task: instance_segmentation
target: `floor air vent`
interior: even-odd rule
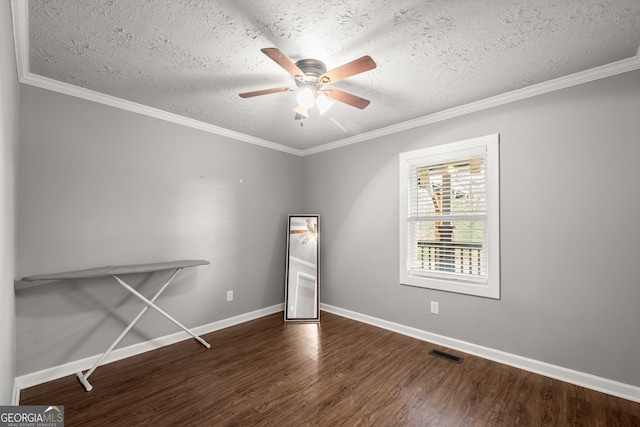
[[[431,354],[437,357],[438,357],[457,363],[461,363],[462,359],[462,358],[437,350],[433,350],[429,353]]]

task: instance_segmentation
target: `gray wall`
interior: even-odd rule
[[[0,274],[0,405],[7,405],[11,403],[14,379],[15,353],[15,307],[13,284],[15,269],[15,229],[16,167],[18,140],[19,85],[17,75],[10,9],[10,3],[3,0],[0,4],[0,199],[1,203],[0,214]]]
[[[21,91],[18,208],[18,260],[16,277],[110,265],[119,265],[183,259],[207,259],[212,265],[180,271],[173,284],[156,303],[190,328],[282,303],[283,293],[287,215],[301,206],[301,157],[295,156],[23,84]],[[17,376],[101,353],[144,305],[110,279],[53,283],[19,290],[16,295],[17,329]],[[120,346],[138,343],[179,331],[173,324],[151,309]],[[167,274],[155,273],[150,280],[135,276],[129,279],[147,296]],[[226,303],[226,290],[234,290],[234,301]]]
[[[515,354],[634,385],[640,385],[640,309],[640,288],[635,267],[639,257],[640,169],[635,166],[640,155],[640,71],[636,71],[303,158],[282,153],[32,87],[22,86],[18,204],[18,267],[14,277],[107,264],[122,264],[186,258],[206,258],[212,265],[184,271],[159,303],[189,326],[197,326],[282,302],[286,213],[305,211],[322,215],[322,299],[324,303]],[[398,285],[398,152],[484,135],[501,133],[502,299],[493,300]],[[17,292],[17,372],[18,376],[102,352],[107,337],[116,336],[141,305],[108,280],[59,282]],[[151,311],[122,345],[137,343],[175,332],[174,326]],[[441,303],[438,317],[427,313],[431,299]],[[148,293],[153,284],[136,277],[134,283]],[[234,289],[236,301],[224,302],[227,289]]]
[[[634,385],[640,387],[640,285],[638,265],[640,258],[640,192],[637,187],[640,182],[640,70],[544,95],[303,158],[305,173],[305,210],[320,213],[322,231],[322,299],[324,303],[442,335]],[[501,134],[501,301],[398,285],[398,156],[400,152],[495,133]],[[430,300],[440,302],[440,315],[429,315]]]

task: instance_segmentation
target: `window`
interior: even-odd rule
[[[498,149],[499,135],[495,134],[454,143],[432,147],[400,154],[400,284],[416,286],[493,298],[500,298],[499,274],[499,158]]]

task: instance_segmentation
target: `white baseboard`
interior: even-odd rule
[[[640,402],[640,387],[619,382],[516,355],[444,336],[359,313],[325,304],[321,304],[321,309],[328,312],[418,339],[522,369],[552,378],[636,402]],[[90,368],[100,355],[90,357],[17,377],[15,381],[13,404],[18,406],[21,389],[51,381]],[[180,332],[146,342],[114,350],[104,362],[106,364],[191,338],[186,332]],[[272,314],[283,310],[283,303],[194,328],[195,333],[202,335]]]
[[[79,360],[16,377],[14,394],[13,398],[16,405],[19,401],[21,389],[33,386],[57,379],[89,369],[98,359],[102,355],[96,355]],[[182,331],[176,333],[141,343],[114,350],[105,360],[103,364],[109,363],[120,360],[192,338],[188,333]],[[272,306],[193,328],[191,328],[195,334],[202,335],[275,313],[284,309],[283,303]]]
[[[17,380],[15,378],[14,381],[13,394],[12,396],[11,405],[16,406],[20,405],[19,404],[20,398],[20,389],[17,384]]]
[[[640,402],[640,387],[635,386],[592,375],[509,353],[436,334],[344,309],[321,303],[321,309],[328,312],[415,338],[494,361],[545,376],[590,389],[636,402]]]

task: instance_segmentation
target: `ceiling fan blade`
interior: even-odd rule
[[[291,89],[288,87],[276,87],[278,88],[274,88],[259,90],[257,91],[242,93],[238,95],[243,98],[247,98],[264,95],[275,93],[290,91]]]
[[[279,65],[286,70],[289,74],[295,78],[300,78],[304,77],[304,73],[285,55],[277,48],[264,48],[260,50],[262,52]]]
[[[377,65],[373,59],[369,56],[364,56],[327,72],[319,77],[318,82],[322,84],[329,84],[370,70],[376,68]]]
[[[370,104],[369,100],[351,94],[334,88],[328,88],[321,91],[328,97],[332,99],[352,106],[361,109],[365,108]]]

